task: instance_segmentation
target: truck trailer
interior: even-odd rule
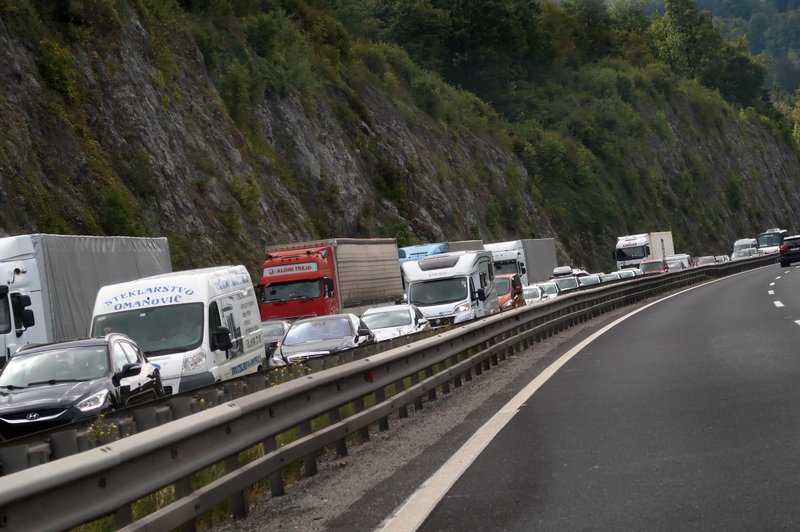
[[[4,275],[0,281],[0,361],[2,365],[21,345],[59,341],[87,336],[95,298],[99,289],[105,285],[172,271],[167,238],[141,238],[121,236],[77,236],[46,234],[30,234],[0,238],[0,264]]]
[[[486,250],[492,252],[495,269],[498,274],[519,273],[524,285],[547,280],[557,264],[555,240],[550,238],[542,239],[526,239],[488,244],[484,246]]]
[[[652,259],[662,259],[675,254],[671,231],[659,231],[618,237],[615,249],[614,255],[618,269],[629,268],[637,268],[642,261]]]
[[[394,238],[364,239],[341,238],[272,246],[267,248],[257,288],[261,321],[278,318],[288,319],[353,312],[358,314],[370,306],[394,303],[404,296],[396,242]]]

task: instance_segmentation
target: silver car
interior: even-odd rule
[[[431,329],[429,321],[415,305],[408,304],[395,305],[371,308],[364,311],[361,318],[374,334],[376,341],[382,341]]]

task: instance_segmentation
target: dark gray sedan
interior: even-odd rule
[[[321,357],[375,342],[374,334],[360,318],[354,314],[347,313],[301,319],[293,322],[278,348],[270,358],[269,363],[270,367],[277,367]]]

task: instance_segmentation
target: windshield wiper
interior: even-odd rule
[[[9,390],[21,389],[25,389],[27,387],[23,386],[10,384],[8,385],[0,386],[0,388],[3,388]]]
[[[46,384],[53,385],[62,383],[79,382],[83,382],[88,379],[51,379],[46,381],[40,381],[28,383],[28,386],[33,386]]]

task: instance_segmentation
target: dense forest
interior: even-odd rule
[[[20,198],[0,211],[0,224],[7,233],[31,230],[104,234],[167,234],[178,266],[205,264],[229,255],[253,265],[266,244],[294,239],[340,236],[395,236],[401,245],[440,239],[558,237],[563,256],[591,268],[608,269],[615,235],[672,228],[679,249],[692,253],[725,253],[733,239],[776,225],[794,228],[800,203],[799,122],[791,94],[778,101],[771,87],[776,72],[759,53],[786,46],[785,57],[793,57],[788,30],[777,30],[779,17],[795,9],[791,1],[757,2],[670,0],[655,5],[645,0],[490,0],[474,2],[431,0],[0,0],[0,40],[10,43],[0,60],[3,92],[0,96],[0,177],[4,196]],[[759,49],[731,22],[770,13]],[[60,191],[58,200],[45,193],[52,187]]]

